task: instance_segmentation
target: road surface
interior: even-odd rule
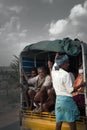
[[[8,125],[6,125],[0,128],[0,130],[20,130],[19,122],[17,121],[18,122],[14,122]]]
[[[0,112],[0,130],[20,130],[19,121],[19,110],[17,109],[13,109],[15,110],[11,110],[7,112]]]

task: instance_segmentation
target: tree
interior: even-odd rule
[[[13,70],[11,74],[11,78],[12,78],[17,82],[19,82],[19,57],[15,55],[13,55],[14,58],[13,59],[10,65],[10,66],[12,69]]]

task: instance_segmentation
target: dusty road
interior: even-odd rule
[[[19,128],[19,110],[17,109],[13,109],[15,110],[11,110],[7,112],[8,111],[4,112],[0,112],[0,130],[5,130],[8,126],[9,130],[10,130],[10,126],[11,128],[16,125],[14,125],[15,123],[18,128]],[[17,130],[18,130],[18,129],[17,128]]]
[[[1,127],[0,130],[20,130],[19,122],[15,122],[13,123],[12,123],[8,125]]]

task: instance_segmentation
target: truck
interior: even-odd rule
[[[22,73],[22,68],[26,73],[30,73],[32,67],[47,66],[47,62],[49,57],[55,58],[55,54],[58,52],[59,53],[63,53],[68,55],[70,60],[70,71],[76,73],[74,74],[78,74],[78,69],[80,65],[83,65],[83,71],[84,69],[83,75],[84,81],[87,85],[87,45],[85,42],[81,41],[78,39],[74,39],[74,40],[67,37],[67,38],[52,40],[47,40],[34,43],[30,44],[24,48],[20,54],[20,83],[25,87],[27,87],[28,86],[24,78],[21,73]],[[41,112],[37,113],[32,110],[27,109],[25,100],[23,96],[23,92],[24,90],[21,86],[20,91],[20,125],[22,129],[23,130],[55,130],[56,126],[55,111],[47,112]],[[81,109],[80,119],[77,121],[76,122],[77,126],[77,130],[87,130],[87,86],[85,86],[83,94],[84,96],[84,114]],[[63,130],[70,130],[69,126],[67,122],[63,122],[62,129]]]

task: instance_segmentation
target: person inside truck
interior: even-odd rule
[[[38,71],[38,75],[33,78],[29,78],[27,77],[25,72],[23,72],[23,74],[25,78],[28,83],[29,84],[33,84],[34,86],[34,87],[29,89],[28,94],[30,98],[31,96],[32,103],[33,101],[32,106],[33,104],[37,107],[33,110],[36,112],[40,112],[44,110],[43,109],[42,106],[45,101],[46,101],[48,97],[47,92],[48,88],[52,87],[51,86],[51,77],[48,75],[45,67],[40,67],[36,70]]]
[[[28,94],[29,89],[33,87],[33,85],[29,85],[25,84],[25,88],[23,92],[23,96],[25,100],[27,107],[28,108],[30,108],[32,103],[30,98]],[[36,76],[37,74],[37,69],[34,67],[33,67],[30,72],[31,73],[26,73],[24,72],[28,78],[32,78]],[[23,87],[24,87],[24,86],[23,85]],[[26,88],[26,86],[27,86],[27,87]]]
[[[72,78],[69,72],[68,73],[69,63],[69,57],[66,55],[64,55],[60,58],[58,58],[58,62],[55,62],[58,64],[56,64],[57,66],[53,69],[52,70],[51,75],[52,77],[53,87],[55,91],[56,95],[55,113],[56,117],[56,130],[61,130],[62,124],[62,122],[66,121],[67,122],[68,122],[70,126],[70,130],[76,130],[76,119],[77,121],[80,117],[80,113],[76,104],[73,98],[73,93],[78,94],[80,90],[80,88],[77,90],[74,89],[73,84]]]
[[[86,112],[85,114],[85,97],[84,92],[84,88],[83,86],[81,92],[77,95],[76,95],[73,97],[80,111],[80,115],[83,116],[85,116]],[[78,70],[78,74],[74,82],[74,86],[75,88],[83,83],[84,85],[83,74],[83,66],[81,65]]]
[[[43,104],[43,111],[45,111],[45,112],[51,112],[51,111],[54,111],[54,107],[55,107],[55,97],[56,97],[55,92],[53,86],[47,90],[48,98],[45,103]],[[48,63],[47,64],[48,64],[48,69],[49,69],[49,72],[51,77],[51,71],[54,63],[54,60],[50,57],[48,58]],[[51,83],[51,85],[53,84]],[[52,80],[52,79],[51,79]],[[51,81],[52,82],[52,81]]]

